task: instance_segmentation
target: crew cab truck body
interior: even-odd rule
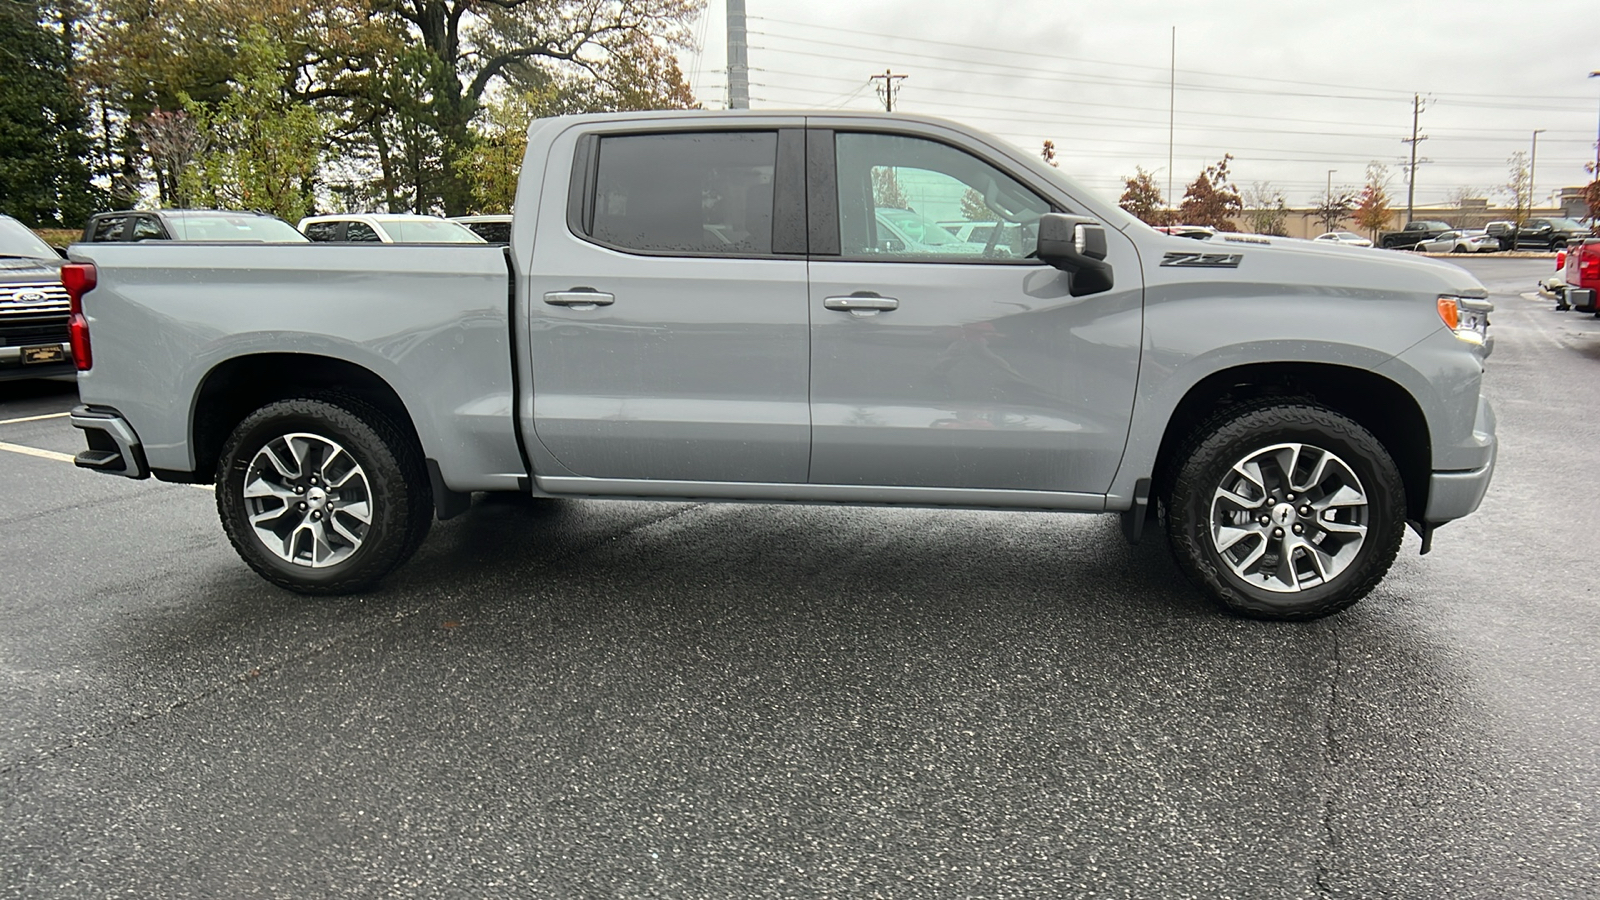
[[[78,246],[72,251],[86,346],[93,345],[74,419],[91,444],[79,464],[133,477],[215,483],[224,528],[246,562],[274,583],[313,594],[371,586],[415,550],[432,518],[461,513],[471,491],[507,491],[543,497],[660,498],[1114,512],[1137,540],[1160,503],[1176,556],[1193,581],[1230,608],[1246,615],[1305,619],[1342,609],[1372,589],[1391,563],[1407,521],[1424,534],[1477,508],[1495,463],[1494,418],[1480,388],[1487,353],[1485,290],[1463,269],[1429,260],[1289,241],[1197,242],[1156,233],[1012,146],[947,122],[899,115],[693,112],[590,115],[539,120],[531,126],[509,246]],[[932,222],[953,217],[973,190],[990,208],[984,219],[1022,228],[1026,246],[954,244],[914,249],[877,234],[878,208],[902,201]],[[885,170],[895,171],[903,200],[874,190]]]
[[[1400,231],[1380,233],[1378,246],[1387,249],[1414,249],[1421,242],[1435,239],[1446,232],[1456,230],[1447,223],[1441,221],[1425,220],[1411,221]]]

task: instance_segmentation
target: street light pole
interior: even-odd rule
[[[1532,143],[1530,157],[1530,169],[1528,195],[1529,199],[1529,214],[1531,215],[1537,194],[1535,190],[1535,176],[1537,152],[1537,135],[1544,132],[1548,129],[1535,129],[1532,133]]]

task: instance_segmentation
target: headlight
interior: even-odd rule
[[[1437,304],[1438,313],[1445,326],[1451,329],[1458,338],[1473,344],[1483,344],[1487,337],[1487,330],[1489,323],[1489,314],[1493,309],[1493,305],[1482,299],[1453,296],[1439,296]]]

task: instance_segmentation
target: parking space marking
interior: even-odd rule
[[[0,442],[0,450],[63,462],[74,462],[73,455],[3,442]]]
[[[25,455],[61,462],[74,463],[74,455],[4,442],[0,442],[0,451],[10,452]],[[214,485],[208,484],[191,484],[186,486],[207,491],[214,491]]]
[[[67,417],[71,415],[70,411],[60,413],[48,414],[24,417],[5,420],[0,420],[0,425],[7,425]]]

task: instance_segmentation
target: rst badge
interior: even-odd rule
[[[1231,253],[1176,252],[1168,252],[1164,254],[1160,267],[1192,267],[1237,268],[1242,260],[1243,254]]]

